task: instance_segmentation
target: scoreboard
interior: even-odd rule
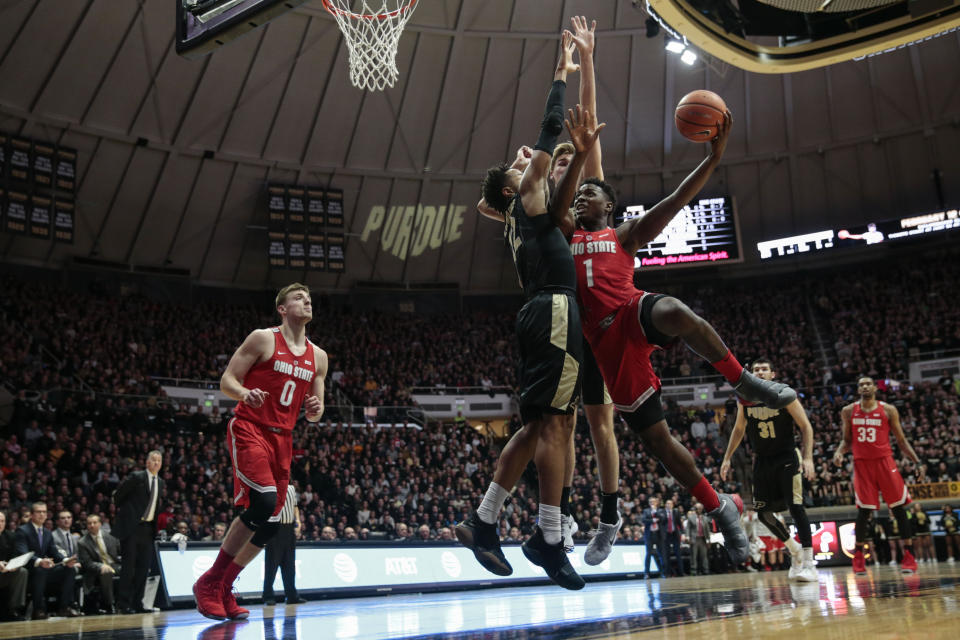
[[[726,197],[703,198],[684,207],[652,242],[639,250],[635,258],[635,268],[665,268],[712,265],[719,263],[734,263],[742,261],[739,232],[734,208],[730,199]],[[629,205],[617,223],[645,216],[650,208],[643,205]]]
[[[73,149],[0,132],[0,232],[73,243],[74,234],[74,199],[77,151]]]
[[[343,272],[345,267],[345,240],[342,190],[312,186],[268,184],[268,258],[271,267],[298,270]]]

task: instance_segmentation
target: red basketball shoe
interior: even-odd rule
[[[226,617],[231,620],[246,620],[250,613],[249,610],[238,605],[233,589],[229,585],[225,585],[223,592],[222,605],[225,611]]]
[[[855,552],[852,563],[854,572],[857,575],[866,575],[867,571],[862,549],[858,547]]]
[[[205,617],[216,620],[222,620],[228,617],[223,604],[224,597],[223,592],[228,588],[217,578],[210,578],[209,573],[205,573],[194,583],[193,590],[198,612]]]
[[[905,549],[903,554],[903,558],[901,564],[901,573],[906,574],[914,574],[917,570],[917,563],[914,557],[910,551]]]

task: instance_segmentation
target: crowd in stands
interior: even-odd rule
[[[158,523],[171,537],[176,531],[194,541],[217,538],[233,517],[231,464],[224,443],[226,412],[205,413],[168,401],[155,377],[218,379],[231,352],[251,329],[276,323],[264,310],[203,303],[191,306],[75,291],[0,274],[0,384],[15,395],[11,416],[0,429],[0,507],[9,530],[26,521],[33,501],[47,503],[50,529],[61,512],[70,512],[77,533],[82,533],[88,515],[97,514],[107,533],[117,512],[110,495],[127,473],[141,467],[149,450],[163,450],[166,490]],[[852,269],[827,278],[812,277],[791,282],[734,283],[694,289],[681,299],[711,322],[743,363],[762,354],[772,359],[780,378],[797,387],[814,429],[816,479],[807,486],[811,506],[852,504],[851,468],[836,468],[829,461],[840,439],[839,409],[855,399],[853,382],[861,372],[877,377],[881,398],[898,407],[904,428],[923,463],[901,462],[907,483],[960,480],[960,425],[956,379],[949,375],[913,386],[905,383],[909,360],[922,351],[960,349],[960,310],[949,295],[960,271],[958,260]],[[432,423],[392,428],[357,427],[341,422],[334,408],[319,425],[301,425],[296,432],[292,477],[299,491],[303,540],[367,539],[452,540],[451,527],[479,503],[492,475],[501,444],[462,425]],[[309,336],[331,354],[327,404],[334,405],[334,389],[361,406],[407,405],[411,386],[514,386],[516,357],[511,318],[490,312],[428,316],[364,313],[318,308]],[[676,436],[692,451],[705,475],[718,490],[749,492],[750,461],[746,443],[734,461],[735,477],[725,484],[718,475],[737,402],[732,398],[723,407],[667,408],[667,419]],[[651,495],[672,500],[682,511],[691,508],[689,496],[644,449],[641,440],[621,422],[616,428],[621,452],[622,538],[642,540],[640,515]],[[583,416],[576,433],[578,462],[572,502],[582,541],[598,521],[600,493],[595,457]],[[532,466],[506,506],[501,535],[519,541],[531,533],[537,510]],[[713,374],[691,351],[677,347],[659,354],[655,366],[667,377]],[[826,369],[817,343],[818,332],[828,332]]]

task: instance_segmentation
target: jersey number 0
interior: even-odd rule
[[[286,406],[290,406],[292,402],[296,388],[296,382],[293,380],[288,380],[284,385],[279,400],[281,405]]]

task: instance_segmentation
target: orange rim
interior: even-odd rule
[[[329,13],[347,16],[353,19],[364,19],[368,20],[377,19],[381,20],[395,17],[400,14],[404,13],[413,9],[418,0],[412,0],[403,7],[396,10],[384,13],[374,14],[359,14],[344,10],[332,5],[332,0],[322,0],[323,6]]]

